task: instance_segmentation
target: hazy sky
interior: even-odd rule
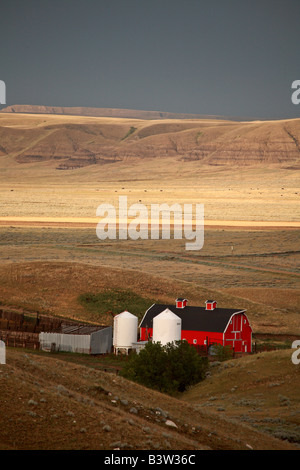
[[[61,0],[0,0],[0,79],[6,83],[6,104],[37,104],[55,106],[80,106],[124,108],[243,117],[273,118],[300,117],[300,105],[291,104],[292,82],[300,79],[300,0]]]

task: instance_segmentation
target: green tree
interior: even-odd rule
[[[214,344],[212,347],[213,353],[218,360],[221,361],[225,361],[231,359],[233,356],[233,352],[229,345],[225,346],[224,346],[220,344]]]
[[[194,384],[203,380],[206,371],[208,367],[208,363],[207,358],[200,357],[195,348],[186,341],[179,341],[175,343],[169,343],[165,348],[168,358],[168,381],[172,389],[182,392],[190,385]]]
[[[147,387],[156,389],[162,392],[171,394],[175,392],[182,392],[190,385],[197,383],[203,379],[207,368],[207,359],[199,356],[195,348],[191,346],[185,341],[179,341],[175,343],[170,343],[163,347],[160,343],[155,343],[149,342],[139,354],[132,353],[129,357],[129,359],[122,371],[124,377],[137,382]]]

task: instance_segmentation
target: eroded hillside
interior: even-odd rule
[[[144,159],[173,158],[175,165],[184,162],[200,162],[207,165],[218,166],[230,165],[243,166],[277,166],[285,168],[299,168],[300,146],[300,120],[263,121],[239,122],[217,119],[145,119],[55,115],[51,114],[19,114],[1,112],[0,117],[0,156],[12,156],[15,162],[21,164],[35,162],[53,161],[57,169],[76,169],[84,166],[110,164]]]

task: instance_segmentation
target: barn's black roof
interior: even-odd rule
[[[208,310],[204,307],[191,306],[187,306],[184,308],[177,308],[173,305],[153,304],[145,314],[140,324],[140,327],[145,328],[153,328],[153,318],[168,308],[170,310],[182,320],[182,330],[195,331],[220,332],[224,332],[225,329],[232,315],[239,312],[245,312],[245,309],[231,309],[217,308],[213,310]]]

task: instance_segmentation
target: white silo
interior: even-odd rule
[[[132,348],[132,344],[137,342],[138,318],[129,312],[125,311],[114,317],[113,345],[115,353],[118,353],[119,350],[125,350],[128,354],[128,350]]]
[[[176,315],[170,310],[167,308],[162,312],[158,315],[153,318],[153,342],[159,342],[163,345],[173,342],[181,340],[181,325],[182,323],[181,318]]]

